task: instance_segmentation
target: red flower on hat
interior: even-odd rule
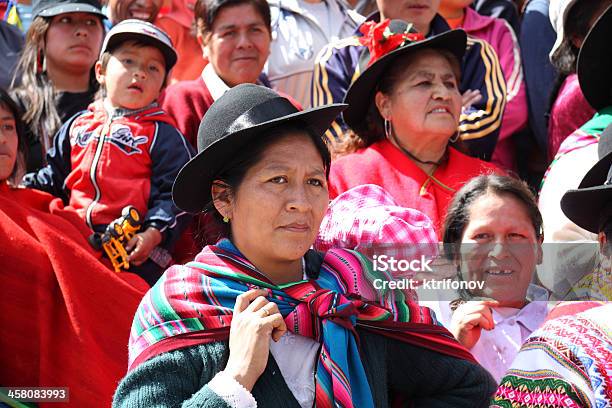
[[[413,26],[409,24],[405,33],[392,33],[389,29],[390,20],[387,19],[379,23],[372,21],[362,24],[360,30],[363,36],[359,38],[359,43],[367,47],[370,53],[370,59],[368,65],[369,66],[388,53],[404,45],[408,42],[420,41],[426,39],[422,33],[414,31],[411,32]]]

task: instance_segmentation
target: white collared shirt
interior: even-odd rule
[[[218,75],[210,63],[205,66],[203,70],[202,75],[203,80],[211,95],[214,101],[218,100],[226,91],[230,89],[230,88]]]
[[[493,318],[495,325],[493,331],[482,330],[480,338],[470,351],[479,363],[488,370],[498,383],[503,377],[513,361],[523,343],[531,333],[537,329],[544,321],[548,313],[548,291],[540,286],[529,284],[526,298],[532,300],[521,309],[502,307],[493,308]],[[440,301],[436,307],[430,302],[423,302],[434,309],[439,320],[446,328],[450,327],[452,315],[448,301]]]
[[[527,337],[543,323],[547,315],[548,309],[548,294],[545,289],[535,285],[530,285],[528,291],[528,298],[534,299],[521,309],[502,307],[493,308],[493,319],[496,327],[491,331],[483,330],[480,338],[474,347],[470,350],[478,362],[491,373],[495,380],[499,383],[510,366]]]
[[[270,351],[279,366],[280,373],[272,373],[282,376],[291,392],[302,408],[312,407],[315,399],[315,370],[320,343],[310,338],[288,332],[278,342],[270,341]],[[257,408],[257,403],[252,394],[229,375],[222,370],[208,384],[210,389],[218,395],[232,408]]]

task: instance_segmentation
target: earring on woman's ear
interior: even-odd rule
[[[223,218],[223,222],[225,223],[229,223],[230,220],[229,217],[225,216]]]
[[[37,73],[42,73],[46,71],[46,60],[44,54],[42,50],[37,53],[36,65],[37,63]]]
[[[391,122],[387,119],[385,117],[384,122],[384,128],[385,134],[387,139],[392,139],[392,126]]]

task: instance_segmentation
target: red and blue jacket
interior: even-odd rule
[[[459,129],[460,136],[470,155],[485,160],[490,160],[498,139],[503,115],[506,103],[506,84],[497,54],[491,45],[485,41],[468,36],[466,52],[461,63],[462,78],[459,87],[461,94],[468,90],[479,90],[482,98],[461,113]],[[313,80],[311,88],[311,103],[312,107],[342,102],[350,86],[360,74],[369,59],[367,48],[359,43],[359,38],[363,35],[358,28],[355,35],[329,44],[321,50],[315,61]],[[450,30],[449,26],[440,15],[436,15],[431,23],[428,37]],[[327,137],[333,140],[340,139],[347,126],[339,116],[328,131]],[[379,21],[381,14],[375,12],[366,21]]]
[[[143,230],[150,226],[159,229],[164,237],[162,246],[168,248],[173,245],[191,217],[177,208],[172,201],[172,185],[180,169],[193,156],[193,150],[175,127],[173,119],[156,104],[134,111],[122,109],[106,110],[101,100],[90,105],[87,111],[81,112],[66,122],[55,136],[53,146],[47,154],[47,166],[34,173],[26,175],[24,182],[27,186],[48,192],[61,198],[77,211],[91,229],[101,231],[111,222],[121,216],[121,209],[128,205],[134,205],[140,213],[145,214]]]

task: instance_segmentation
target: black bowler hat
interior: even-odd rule
[[[220,98],[214,102],[206,113],[199,127],[197,140],[199,153],[181,169],[173,185],[173,200],[178,207],[188,212],[195,213],[201,211],[211,200],[211,190],[212,182],[239,151],[252,141],[264,135],[265,131],[277,126],[289,123],[296,123],[307,128],[321,138],[333,121],[346,105],[336,104],[300,111],[287,99],[266,87],[250,84],[241,84],[230,89]]]
[[[35,0],[33,4],[32,16],[34,18],[39,16],[44,17],[52,17],[60,14],[77,12],[90,13],[98,15],[106,19],[106,15],[101,10],[102,7],[100,1],[96,0]]]
[[[378,84],[384,72],[388,68],[401,56],[423,49],[441,49],[449,51],[461,62],[466,49],[467,37],[465,31],[458,29],[452,30],[427,38],[415,30],[412,24],[399,20],[388,20],[377,25],[372,25],[370,31],[359,40],[368,45],[369,53],[364,53],[360,59],[359,65],[362,72],[348,90],[344,102],[349,105],[343,114],[344,119],[348,126],[354,129],[364,126],[370,105],[374,99]],[[397,44],[395,48],[389,49],[389,44]],[[380,32],[381,27],[385,27],[384,31]]]
[[[599,110],[608,106],[612,105],[612,54],[610,51],[610,41],[612,38],[612,5],[606,9],[606,10],[597,20],[585,38],[579,53],[577,67],[577,71],[580,87],[586,99],[594,109]]]
[[[597,235],[612,216],[612,124],[601,133],[598,149],[599,160],[585,175],[577,189],[569,190],[562,196],[561,207],[566,216],[577,225]]]

